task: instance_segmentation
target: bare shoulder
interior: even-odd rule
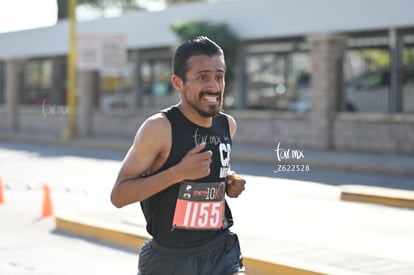
[[[230,133],[232,138],[233,138],[236,132],[237,128],[237,123],[233,116],[229,114],[225,113],[221,113],[227,117],[229,123]]]
[[[162,164],[164,162],[169,151],[169,146],[171,146],[171,135],[167,133],[170,129],[170,125],[168,119],[162,114],[156,114],[147,118],[140,126],[135,136],[133,143],[124,158],[118,176],[117,182],[121,182],[127,179],[133,179],[152,172],[158,169]]]
[[[128,151],[124,160],[120,174],[121,176],[127,178],[134,177],[157,170],[165,160],[169,152],[171,144],[171,126],[164,114],[159,113],[148,117],[140,126],[136,134],[132,145]]]
[[[168,120],[165,115],[161,113],[157,113],[149,117],[145,120],[137,131],[135,139],[139,138],[140,137],[149,135],[150,137],[153,136],[153,138],[161,138],[170,131],[171,126]]]
[[[168,120],[165,115],[161,113],[157,113],[147,118],[142,124],[139,128],[135,136],[133,146],[135,148],[140,148],[139,152],[151,150],[157,153],[161,153],[166,150],[168,150],[171,143],[171,126]]]

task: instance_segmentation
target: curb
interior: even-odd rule
[[[145,234],[139,235],[131,230],[125,228],[123,229],[115,228],[107,224],[99,223],[93,223],[82,220],[78,218],[75,219],[70,217],[62,216],[55,216],[55,223],[57,231],[65,232],[77,236],[89,238],[121,246],[125,248],[136,249],[140,247],[145,243],[148,238]]]
[[[99,223],[93,223],[87,222],[78,218],[74,219],[66,216],[55,216],[56,230],[62,232],[81,237],[85,237],[119,246],[125,248],[137,250],[144,244],[150,235],[142,233],[136,233],[139,229],[132,231],[133,230],[115,228],[107,224]],[[323,275],[328,274],[316,271],[315,268],[308,268],[299,267],[294,264],[285,264],[270,262],[248,257],[244,257],[244,263],[248,274],[272,275],[273,274],[296,275]]]
[[[414,209],[414,191],[397,189],[390,188],[378,187],[355,185],[340,185],[341,194],[340,198],[343,200],[379,204],[396,207],[409,208]]]

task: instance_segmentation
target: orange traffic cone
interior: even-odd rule
[[[0,177],[0,204],[4,204],[4,199],[3,188],[3,184],[2,177]]]
[[[42,208],[42,212],[41,216],[42,218],[46,217],[53,216],[52,202],[51,200],[50,191],[50,187],[46,184],[44,184],[43,187],[44,195]]]

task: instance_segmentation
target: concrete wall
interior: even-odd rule
[[[237,120],[238,127],[235,139],[237,142],[244,143],[249,143],[265,145],[275,145],[279,142],[289,145],[297,145],[303,147],[315,147],[314,143],[309,137],[309,133],[313,132],[307,114],[301,114],[286,112],[262,111],[230,111],[229,113]]]
[[[346,113],[339,113],[333,122],[332,137],[332,149],[344,151],[354,151],[380,153],[391,153],[414,154],[414,115],[368,114]],[[299,114],[287,112],[257,111],[235,111],[231,110],[227,112],[236,118],[238,126],[235,142],[253,144],[275,146],[280,142],[285,145],[302,148],[319,149],[321,142],[316,139],[318,128],[314,127],[308,114]],[[95,111],[93,119],[93,136],[128,138],[132,139],[142,122],[150,115],[158,111],[157,109],[125,112],[109,112]]]
[[[63,110],[66,110],[66,106],[59,106],[52,105],[48,106],[45,106],[45,108],[50,108],[47,112],[43,106],[30,106],[20,107],[18,111],[17,118],[17,127],[18,131],[22,132],[49,135],[61,135],[67,126],[68,117],[66,112]]]
[[[332,150],[380,153],[414,154],[414,115],[379,114],[338,113],[333,121],[332,138]],[[236,118],[239,127],[234,142],[263,145],[276,146],[278,142],[294,147],[314,149],[320,149],[320,142],[315,137],[319,128],[314,127],[308,114],[299,114],[287,112],[257,111],[236,111],[231,110],[228,112]],[[150,115],[159,110],[153,109],[143,109],[134,111],[93,111],[92,124],[89,135],[95,137],[121,138],[132,139],[142,122]],[[20,107],[16,117],[18,132],[49,136],[61,136],[67,126],[68,115],[57,113],[48,112],[45,117],[41,106],[31,107]],[[4,107],[0,107],[0,132],[16,131],[9,127],[5,118],[6,113]]]
[[[132,140],[136,133],[138,128],[144,121],[148,116],[156,112],[156,110],[147,109],[145,110],[132,111],[124,110],[102,111],[94,111],[92,123],[93,124],[92,135],[95,136],[106,137],[104,136],[110,137],[129,138]]]
[[[369,152],[394,153],[405,154],[414,154],[414,115],[384,114],[372,114],[342,113],[337,116],[333,133],[334,137],[334,148],[341,150],[345,150]]]

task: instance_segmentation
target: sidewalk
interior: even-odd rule
[[[377,173],[408,177],[414,176],[414,155],[379,154],[359,152],[331,151],[322,151],[300,148],[303,152],[303,158],[289,164],[300,163],[310,164],[313,168],[357,172]],[[9,133],[0,133],[0,141],[11,141],[29,143],[36,143],[89,148],[127,151],[132,143],[132,139],[122,138],[98,138],[94,137],[82,138],[78,138],[71,140],[65,140],[60,137],[35,134],[19,133]],[[275,164],[279,164],[276,152],[277,144],[270,146],[254,144],[240,144],[237,142],[233,144],[232,153],[232,159],[242,161],[260,162]]]

